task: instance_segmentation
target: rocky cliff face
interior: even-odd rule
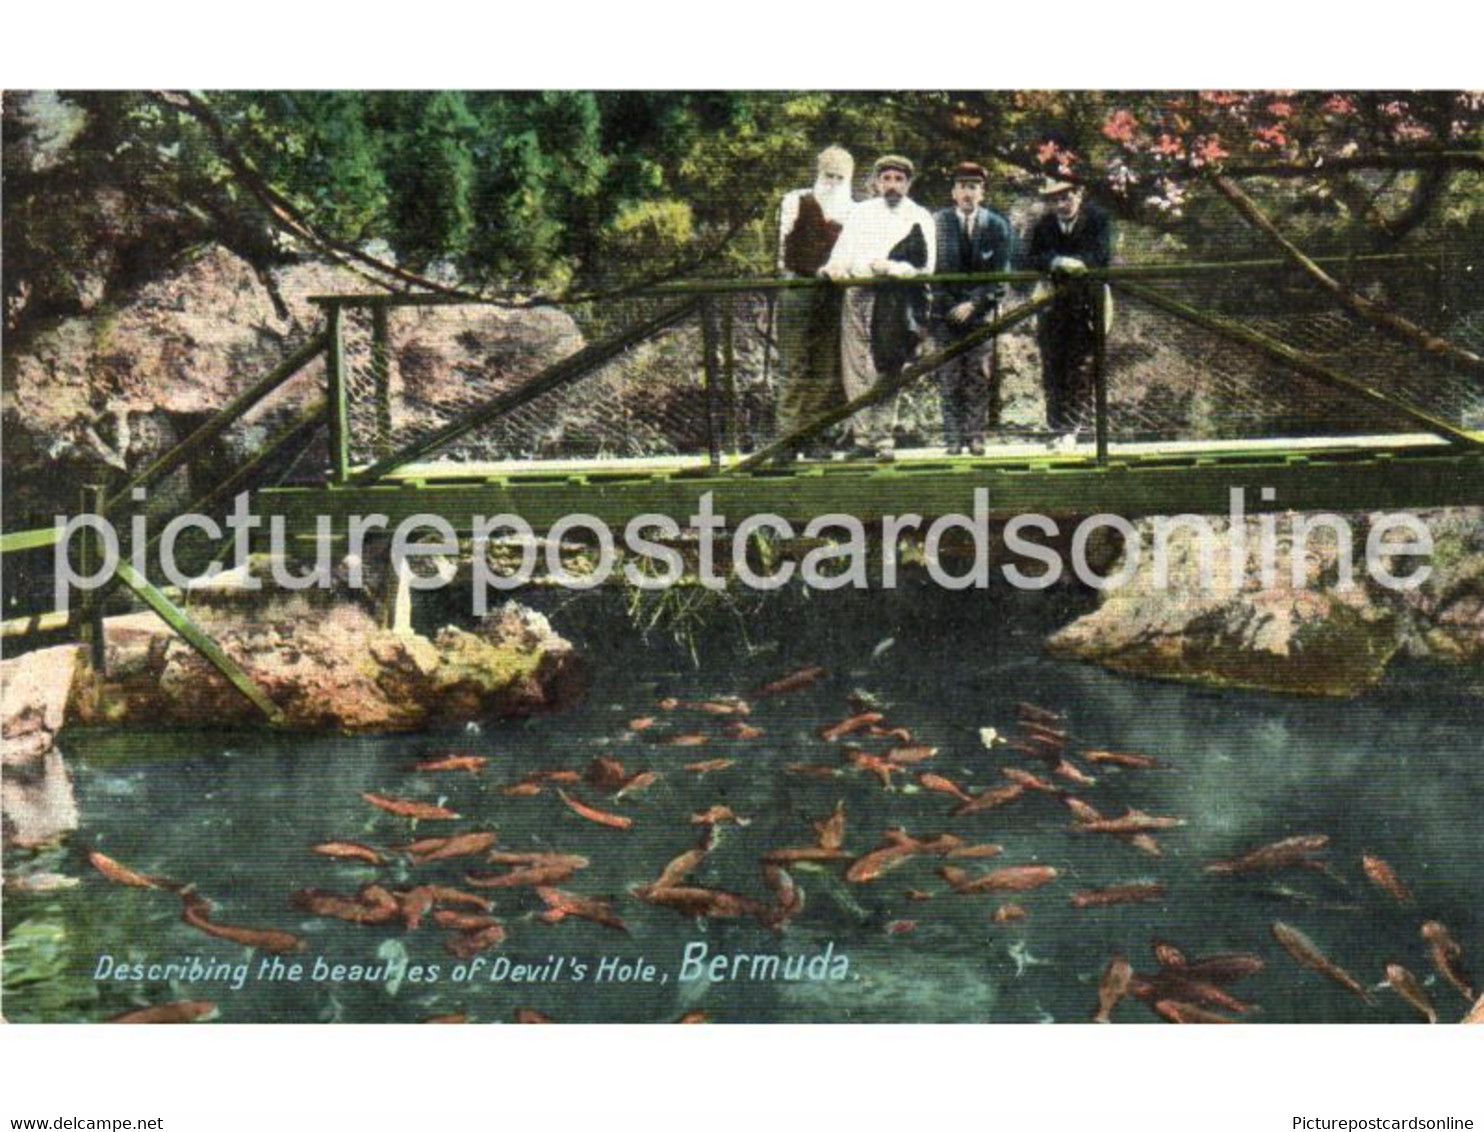
[[[69,774],[55,740],[64,723],[82,649],[69,645],[46,649],[0,662],[0,702],[3,706],[3,743],[0,750],[3,779],[0,783],[0,822],[5,843],[32,848],[55,841],[79,824]]]
[[[1199,540],[1187,530],[1170,539],[1168,586],[1160,586],[1151,555],[1145,552],[1129,584],[1109,592],[1099,609],[1059,631],[1047,643],[1052,654],[1090,660],[1129,674],[1303,694],[1350,696],[1378,682],[1393,658],[1406,657],[1484,668],[1484,509],[1450,509],[1420,513],[1434,540],[1430,577],[1416,590],[1396,591],[1378,584],[1364,569],[1367,516],[1351,516],[1354,586],[1340,586],[1340,544],[1332,534],[1319,533],[1305,546],[1297,582],[1292,569],[1298,550],[1292,537],[1278,538],[1271,580],[1261,577],[1258,520],[1248,519],[1245,530],[1245,565],[1235,586],[1228,571],[1233,533],[1224,521],[1214,521],[1213,586],[1201,583]],[[1145,548],[1152,546],[1152,523],[1138,524]],[[1409,573],[1409,564],[1389,562],[1395,573]]]

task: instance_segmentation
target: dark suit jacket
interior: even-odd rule
[[[955,274],[1010,271],[1014,249],[1014,236],[1008,221],[997,212],[980,206],[976,213],[972,244],[964,239],[958,211],[952,207],[935,213],[936,235],[936,274]],[[995,283],[934,285],[931,312],[934,322],[945,321],[948,310],[964,301],[973,302],[976,317],[1003,296],[1005,285]]]
[[[1112,260],[1112,225],[1107,212],[1088,202],[1083,202],[1071,233],[1062,233],[1058,216],[1049,211],[1033,224],[1025,261],[1029,269],[1048,273],[1052,262],[1058,255],[1079,258],[1089,267],[1107,267]]]

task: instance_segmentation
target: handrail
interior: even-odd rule
[[[624,296],[629,298],[668,295],[704,295],[762,291],[766,292],[829,287],[867,287],[901,285],[996,283],[1033,283],[1047,278],[1044,272],[1026,270],[925,275],[906,278],[879,276],[832,280],[813,277],[679,280],[637,289]],[[1170,278],[1234,271],[1297,270],[1287,258],[1259,259],[1178,264],[1162,263],[1087,269],[1083,278],[1111,282],[1121,279]],[[318,305],[377,308],[476,305],[508,305],[509,300],[496,298],[478,299],[423,293],[390,294],[332,294],[309,296],[308,301]],[[1375,253],[1362,255],[1313,257],[1315,262],[1334,265],[1403,262],[1432,258],[1427,253]],[[594,301],[588,296],[544,300],[538,305],[567,305]]]

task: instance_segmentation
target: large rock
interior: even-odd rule
[[[78,646],[58,646],[0,662],[0,701],[3,705],[3,746],[0,751],[4,782],[0,784],[0,816],[5,844],[32,847],[54,842],[79,823],[69,772],[54,741],[64,722],[81,651]]]
[[[1167,585],[1160,585],[1151,553],[1152,521],[1138,524],[1145,550],[1129,583],[1108,591],[1100,607],[1054,634],[1046,644],[1052,654],[1089,660],[1129,674],[1293,693],[1336,696],[1352,695],[1378,682],[1396,655],[1467,664],[1484,663],[1484,510],[1459,509],[1421,513],[1434,539],[1430,577],[1416,590],[1400,591],[1381,586],[1365,571],[1366,516],[1351,516],[1354,586],[1339,586],[1340,547],[1332,532],[1322,529],[1310,539],[1298,583],[1292,573],[1295,549],[1288,522],[1280,522],[1272,579],[1261,578],[1258,520],[1248,519],[1245,532],[1246,561],[1239,584],[1233,586],[1228,568],[1233,536],[1225,520],[1212,520],[1215,541],[1213,585],[1202,584],[1198,538],[1186,528],[1171,537]],[[1410,567],[1394,561],[1394,572],[1405,575]]]
[[[249,621],[193,606],[193,615],[278,707],[288,727],[315,730],[372,731],[413,730],[498,716],[555,710],[571,702],[583,688],[583,670],[571,645],[552,630],[545,618],[511,603],[473,632],[447,626],[433,638],[384,630],[360,606],[340,602],[325,610],[287,604]],[[130,617],[109,622],[110,679],[78,699],[80,719],[118,723],[150,722],[216,726],[261,723],[257,710],[202,656],[159,624]]]

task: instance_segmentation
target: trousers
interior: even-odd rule
[[[950,450],[972,443],[982,443],[987,429],[998,427],[1002,405],[999,372],[996,355],[996,339],[992,337],[939,367],[934,375],[939,389],[945,444]],[[935,332],[935,345],[940,350],[951,346],[977,327],[973,324],[963,328],[940,325]]]
[[[872,324],[877,291],[870,288],[850,288],[845,292],[841,325],[841,375],[847,400],[853,400],[874,388],[883,375],[878,373],[872,349]],[[895,418],[895,398],[890,398],[884,403],[877,403],[857,411],[845,424],[854,445],[878,449],[892,447]]]
[[[811,419],[843,403],[844,391],[841,381],[841,301],[836,288],[786,289],[779,294],[777,328],[780,364],[780,386],[776,407],[776,428],[779,436],[785,435]]]

